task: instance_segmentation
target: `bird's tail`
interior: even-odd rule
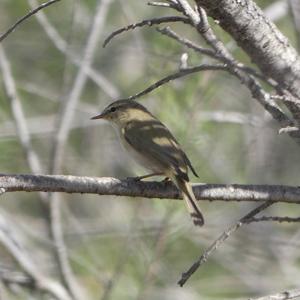
[[[194,225],[199,226],[203,226],[204,224],[204,219],[202,214],[197,204],[197,201],[194,194],[191,186],[189,182],[183,179],[178,176],[176,176],[176,184],[178,188],[182,191],[183,197],[189,213],[193,221]]]

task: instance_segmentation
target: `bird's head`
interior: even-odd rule
[[[129,122],[137,120],[142,120],[146,118],[152,117],[152,115],[148,112],[146,108],[140,104],[132,100],[118,100],[108,105],[102,112],[102,113],[91,118],[92,120],[97,119],[103,119],[122,126]]]

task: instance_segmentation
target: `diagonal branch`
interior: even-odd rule
[[[250,0],[246,1],[230,0],[195,0],[198,6],[202,6],[213,19],[218,21],[221,27],[231,35],[241,47],[249,56],[251,60],[257,65],[266,76],[272,78],[279,83],[281,88],[287,90],[296,98],[295,102],[299,104],[300,94],[300,60],[297,51],[292,47],[287,39],[269,19],[264,14],[254,1]],[[293,113],[296,120],[300,121],[300,109],[298,108],[298,115]]]
[[[0,69],[2,73],[3,79],[4,90],[9,102],[10,107],[16,127],[17,134],[21,145],[25,152],[28,164],[32,173],[42,173],[42,168],[38,156],[32,146],[31,138],[26,119],[22,107],[21,100],[18,95],[16,85],[12,73],[10,63],[6,55],[4,48],[0,44]]]
[[[63,39],[63,38],[53,25],[51,24],[46,15],[42,10],[40,13],[35,15],[36,19],[43,29],[55,47],[69,59],[72,63],[78,67],[82,66],[81,65],[81,59],[70,49],[68,49],[68,45],[67,41]],[[88,66],[86,70],[88,76],[92,80],[111,98],[115,98],[119,97],[119,92],[117,88],[101,73],[93,68],[93,66]],[[37,5],[37,0],[27,0],[30,6],[33,7]]]
[[[190,19],[193,25],[198,32],[213,49],[217,52],[224,63],[228,64],[229,70],[230,73],[235,76],[248,88],[251,93],[253,98],[257,100],[272,116],[283,128],[290,126],[295,126],[294,122],[289,117],[262,88],[255,78],[237,67],[239,64],[227,49],[223,43],[217,37],[210,26],[207,17],[206,12],[198,4],[198,11],[194,10],[186,0],[177,0],[181,7],[182,13]],[[300,130],[287,133],[300,145]],[[202,1],[197,0],[198,3]],[[269,77],[273,77],[266,75]]]
[[[58,300],[71,300],[71,298],[65,289],[57,282],[46,276],[38,269],[36,264],[32,260],[32,256],[30,256],[24,248],[23,245],[18,242],[19,239],[16,235],[16,233],[13,229],[15,228],[15,224],[9,223],[5,217],[0,214],[0,241],[3,246],[8,250],[19,264],[24,271],[33,281],[36,288],[47,293],[48,293]]]
[[[252,210],[239,220],[238,222],[231,226],[219,236],[199,258],[188,270],[188,271],[183,273],[180,280],[179,279],[178,284],[182,287],[191,276],[197,271],[200,266],[204,264],[212,253],[219,248],[219,246],[223,243],[236,231],[244,224],[247,224],[249,219],[253,218],[253,217],[273,204],[275,202],[267,201]]]
[[[82,62],[75,78],[73,85],[66,101],[63,105],[59,118],[57,132],[54,143],[52,160],[50,169],[52,174],[61,171],[66,146],[70,131],[71,126],[74,116],[75,111],[88,78],[87,71],[92,64],[96,51],[99,39],[102,33],[110,5],[113,0],[98,0],[95,15],[90,30],[82,59]],[[49,200],[50,210],[51,228],[61,275],[63,281],[69,291],[75,300],[84,299],[83,291],[79,285],[73,273],[69,260],[66,246],[64,241],[62,224],[61,219],[60,194],[49,194]]]
[[[1,35],[0,36],[0,42],[1,42],[11,33],[23,22],[42,9],[55,3],[62,0],[50,0],[50,1],[43,3],[36,8],[32,10],[27,14],[21,18],[14,24],[4,33]]]

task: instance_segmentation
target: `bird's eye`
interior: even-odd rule
[[[110,110],[110,112],[115,112],[116,110],[115,106],[114,108],[113,106]]]

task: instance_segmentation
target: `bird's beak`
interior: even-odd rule
[[[100,119],[101,119],[105,118],[105,114],[101,113],[101,114],[95,116],[91,118],[91,120]]]

